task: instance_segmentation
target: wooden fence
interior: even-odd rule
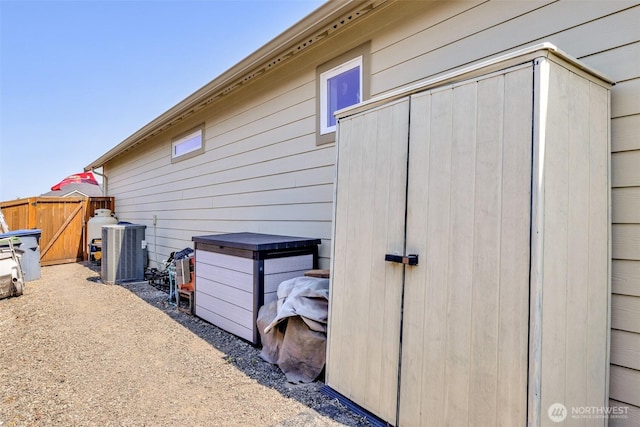
[[[115,202],[113,197],[93,197],[89,198],[77,197],[34,197],[4,202],[0,202],[0,208],[10,230],[35,229],[40,229],[42,233],[39,244],[41,253],[41,265],[50,265],[74,262],[88,259],[88,248],[86,240],[87,221],[93,216],[96,209],[106,209],[115,210]]]

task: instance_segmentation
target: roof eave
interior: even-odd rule
[[[388,0],[341,0],[327,2],[285,31],[201,88],[150,122],[84,168],[87,171],[101,167],[108,162],[164,130],[197,110],[198,111],[211,102],[216,95],[223,95],[237,86],[242,83],[242,79],[248,80],[252,77],[251,73],[255,71],[254,76],[261,75],[263,67],[271,67],[270,62],[277,61],[272,65],[279,65],[278,57],[300,44],[310,37],[318,37],[317,32],[345,14],[368,7],[374,8]]]

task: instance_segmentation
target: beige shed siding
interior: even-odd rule
[[[621,324],[630,324],[638,315],[640,295],[640,92],[640,3],[636,1],[474,1],[462,2],[404,2],[385,5],[312,48],[285,64],[226,96],[186,122],[161,134],[146,144],[106,164],[109,194],[117,198],[119,218],[146,224],[152,260],[166,258],[169,252],[191,245],[191,236],[218,232],[253,231],[323,238],[320,250],[321,266],[328,267],[335,152],[334,145],[315,146],[315,68],[320,64],[366,41],[371,41],[371,91],[373,96],[506,51],[546,40],[616,80],[611,96],[612,192],[612,286],[615,302],[622,296],[629,302],[624,310],[614,303],[612,315]],[[206,127],[206,153],[172,165],[169,158],[171,137],[203,122]],[[614,401],[628,404],[639,400],[634,391],[619,387],[619,382],[640,371],[619,353],[621,347],[612,342],[611,369],[624,368],[611,377],[611,389],[623,391]],[[631,352],[640,352],[637,339],[627,339]],[[153,214],[159,216],[156,230],[150,222]],[[612,331],[618,340],[618,328]],[[632,407],[636,415],[640,408]]]
[[[419,253],[422,266],[405,270],[403,318],[400,411],[400,425],[524,425],[526,418],[529,270],[531,131],[533,74],[531,68],[522,68],[503,75],[414,95],[412,99],[407,222],[407,253]]]
[[[544,261],[541,265],[541,345],[541,406],[541,424],[547,424],[546,411],[555,402],[563,403],[568,409],[583,407],[603,407],[607,402],[604,395],[607,385],[605,366],[607,359],[607,326],[608,272],[607,248],[600,244],[608,239],[608,208],[606,180],[589,180],[590,176],[606,178],[608,171],[608,113],[606,109],[609,94],[603,88],[577,77],[569,71],[552,65],[556,70],[550,73],[548,111],[545,117],[548,129],[545,135],[543,177],[546,184],[542,193],[534,194],[534,203],[538,195],[544,207],[541,232],[535,227],[534,233],[544,232],[544,240],[540,242]],[[584,144],[571,144],[575,141],[591,141]],[[537,315],[533,300],[532,315]],[[538,264],[533,261],[532,274]],[[541,73],[544,82],[544,68]]]
[[[336,246],[333,251],[338,254],[365,253],[369,256],[336,257],[332,265],[332,275],[335,279],[354,286],[332,287],[330,318],[332,322],[351,326],[330,331],[327,353],[327,383],[342,394],[371,410],[387,421],[395,422],[399,355],[402,270],[382,261],[384,252],[380,253],[381,248],[392,248],[399,252],[403,249],[407,148],[409,101],[405,98],[399,101],[349,119],[350,125],[339,129],[341,141],[347,142],[340,145],[337,198],[336,225]],[[360,191],[366,186],[373,191]]]

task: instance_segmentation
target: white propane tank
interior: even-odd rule
[[[110,209],[96,209],[93,217],[88,220],[87,225],[87,243],[90,245],[93,239],[102,239],[102,226],[107,225],[115,224],[119,221],[114,217],[112,215]]]

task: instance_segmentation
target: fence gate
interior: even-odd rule
[[[75,262],[87,259],[86,228],[86,223],[93,215],[96,209],[104,208],[114,210],[114,197],[94,197],[90,198],[74,197],[34,197],[36,198],[21,199],[0,203],[0,207],[10,230],[29,229],[40,229],[42,232],[39,244],[41,253],[41,266]]]

